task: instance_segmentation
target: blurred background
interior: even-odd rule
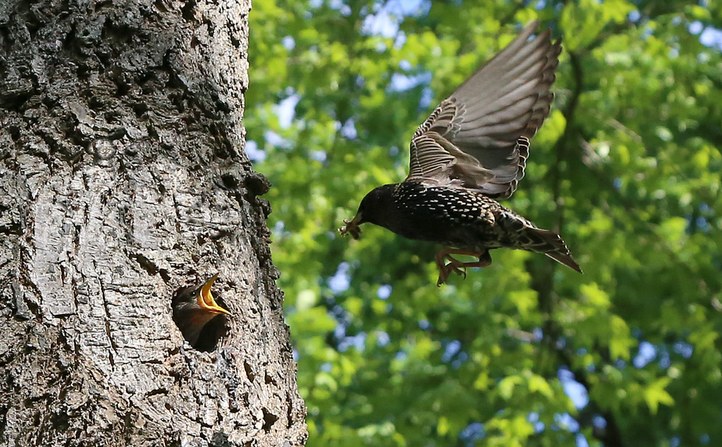
[[[317,0],[302,1],[255,0],[251,14],[250,83],[246,105],[247,150],[258,171],[271,178],[273,260],[278,267],[298,363],[298,383],[308,408],[309,446],[673,446],[722,445],[722,246],[722,2],[618,0],[543,1]],[[359,242],[337,235],[343,218],[352,218],[363,195],[377,185],[401,181],[406,176],[410,135],[438,103],[479,66],[514,38],[523,25],[537,18],[563,41],[552,112],[533,141],[526,176],[513,197],[503,203],[541,226],[560,231],[584,271],[582,276],[540,255],[508,250],[495,250],[491,268],[469,270],[467,280],[453,274],[448,285],[436,288],[435,245],[404,240],[381,228],[366,226]]]

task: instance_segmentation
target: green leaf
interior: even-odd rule
[[[665,389],[669,384],[671,380],[670,378],[660,378],[647,386],[644,390],[644,399],[652,414],[656,414],[660,404],[670,406],[674,404],[674,400],[670,394]]]

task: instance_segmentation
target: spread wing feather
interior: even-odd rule
[[[552,43],[549,29],[529,40],[538,25],[536,21],[525,27],[516,39],[483,66],[437,107],[435,111],[416,129],[410,147],[410,171],[407,179],[432,184],[446,184],[475,189],[494,197],[509,197],[515,190],[518,182],[523,176],[530,145],[529,141],[548,114],[553,97],[550,88],[555,79],[555,71],[561,49],[559,41]]]

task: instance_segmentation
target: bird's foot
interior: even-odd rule
[[[439,251],[436,255],[435,259],[440,272],[437,282],[437,287],[445,283],[452,271],[466,278],[466,268],[471,267],[478,267],[482,268],[490,265],[492,261],[488,249],[481,253],[474,251],[453,249],[448,247]],[[453,254],[473,256],[478,256],[478,261],[466,262],[461,261],[451,256]],[[449,263],[444,262],[448,259]]]
[[[466,271],[464,267],[462,262],[448,256],[447,258],[451,260],[448,264],[444,264],[440,269],[439,276],[437,282],[437,287],[439,287],[446,282],[451,272],[461,275],[466,280]]]

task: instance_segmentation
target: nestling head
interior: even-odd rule
[[[376,188],[371,191],[362,199],[355,217],[352,220],[344,219],[344,225],[339,230],[341,235],[351,234],[354,239],[359,239],[361,231],[360,225],[364,223],[371,223],[383,226],[385,219],[385,214],[386,210],[392,209],[393,191],[396,185],[394,184],[388,184]]]

